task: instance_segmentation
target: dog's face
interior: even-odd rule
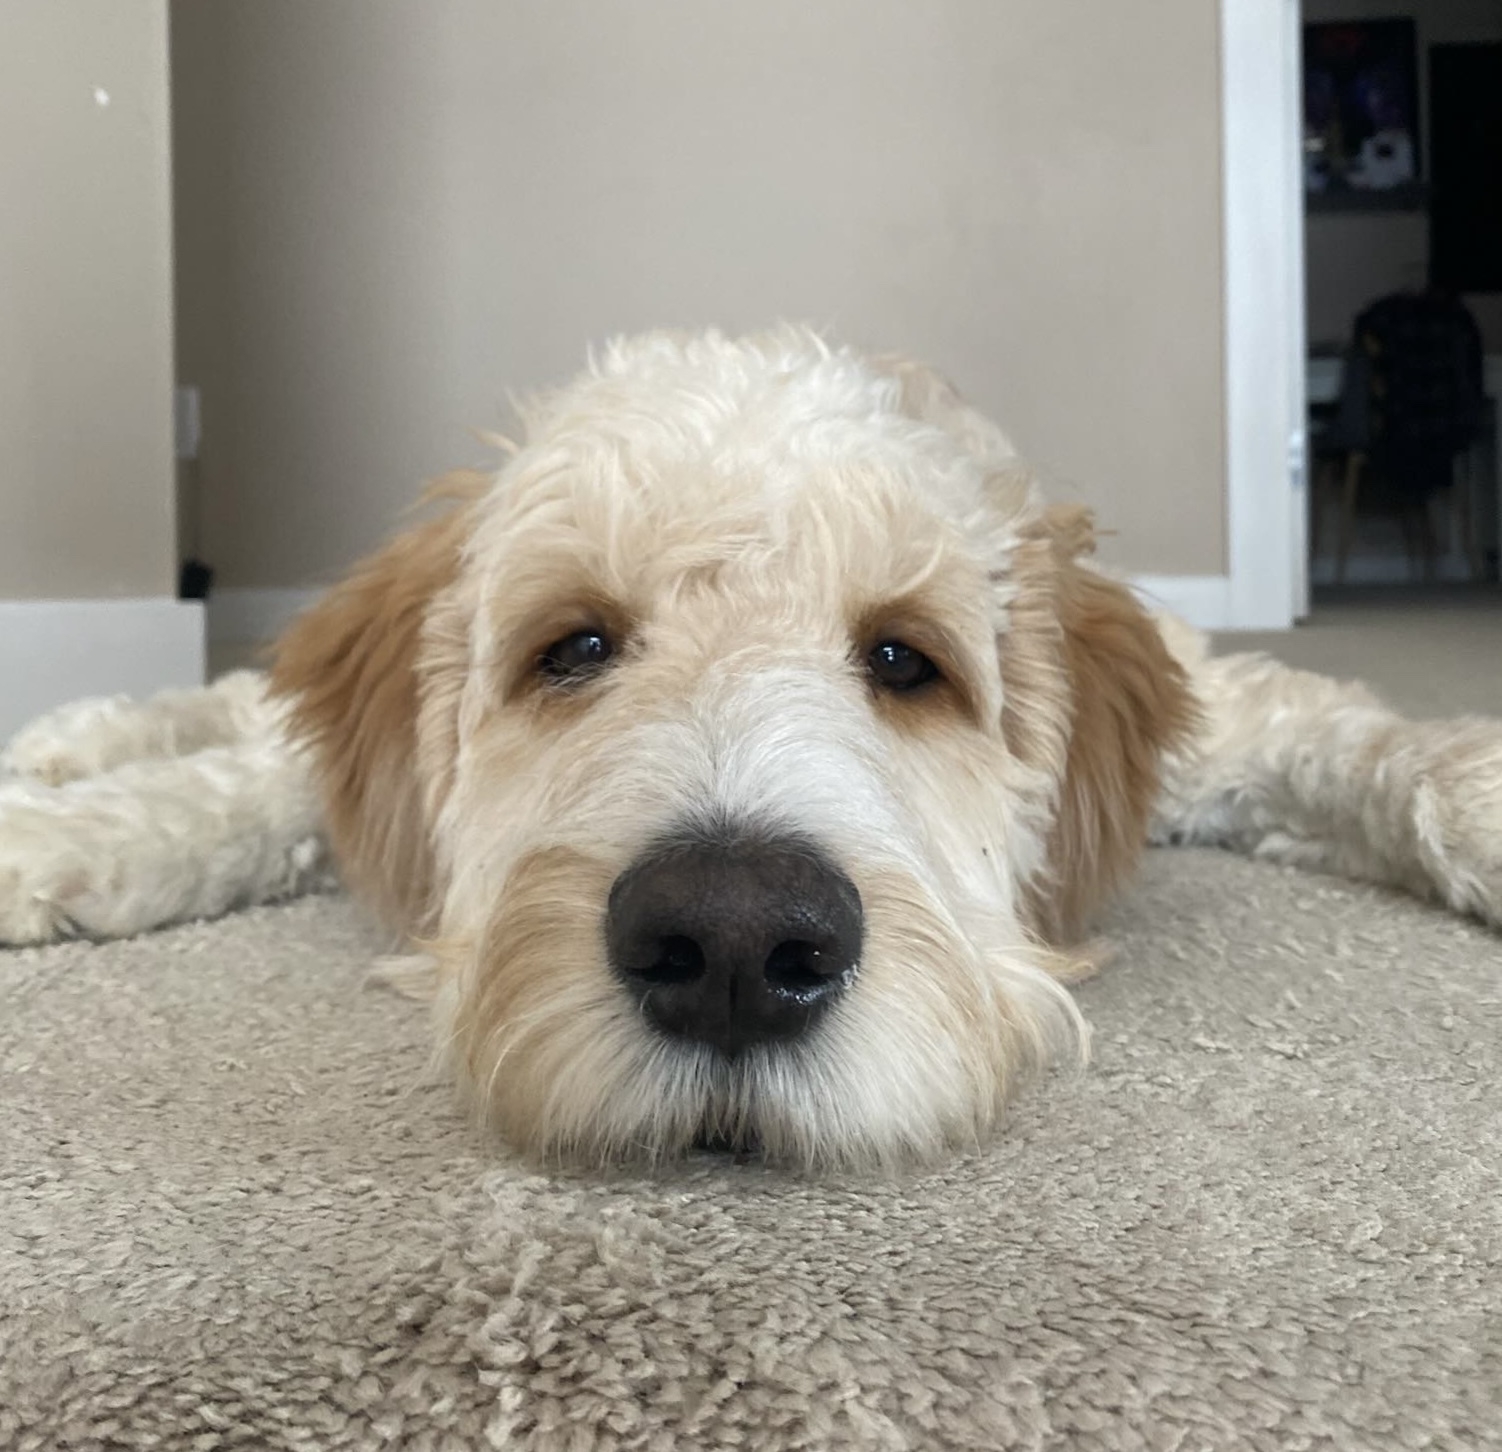
[[[810,1166],[899,1164],[985,1134],[1016,1075],[1080,1033],[1045,936],[1068,929],[1140,840],[1158,754],[1184,725],[1183,689],[1147,620],[1122,590],[1074,564],[1079,524],[1046,516],[1004,440],[921,369],[872,363],[791,332],[741,342],[656,336],[615,347],[591,373],[534,409],[525,444],[496,478],[472,481],[448,515],[395,542],[296,627],[284,644],[278,675],[319,763],[335,839],[355,881],[429,939],[442,968],[441,1028],[451,1059],[487,1114],[519,1145],[598,1158],[670,1154],[703,1139],[759,1145],[774,1157]]]

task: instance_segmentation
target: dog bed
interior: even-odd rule
[[[1151,853],[1141,882],[1107,926],[1121,950],[1110,970],[1079,990],[1096,1032],[1094,1067],[1028,1092],[995,1145],[932,1176],[897,1182],[812,1182],[706,1155],[662,1176],[575,1176],[520,1166],[472,1131],[425,1069],[429,1035],[421,1006],[367,986],[373,932],[347,900],[325,895],[109,945],[75,943],[0,956],[0,1445],[8,1449],[430,1449],[1374,1447],[1475,1448],[1502,1442],[1502,948],[1488,931],[1395,895],[1206,852]]]

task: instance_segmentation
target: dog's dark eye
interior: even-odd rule
[[[867,658],[867,667],[874,681],[885,689],[897,692],[908,692],[937,679],[940,673],[934,662],[921,652],[901,641],[882,641],[873,648]]]
[[[614,653],[614,648],[609,638],[598,631],[582,630],[556,641],[539,657],[538,668],[543,675],[559,683],[571,683],[593,673],[608,662]]]

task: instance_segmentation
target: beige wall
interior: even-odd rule
[[[146,0],[0,0],[0,598],[159,596],[175,594],[171,412],[172,358],[171,243],[166,6]]]
[[[1362,213],[1313,213],[1306,220],[1308,334],[1312,343],[1339,343],[1349,339],[1356,315],[1371,302],[1388,292],[1423,287],[1428,276],[1428,217],[1424,211]],[[1470,43],[1502,40],[1502,0],[1303,0],[1303,19],[1308,22],[1405,17],[1416,18],[1421,102],[1421,143],[1427,148],[1428,46],[1436,44]],[[1466,297],[1465,301],[1475,314],[1491,351],[1502,351],[1502,294]]]
[[[1098,504],[1114,560],[1144,572],[1216,574],[1226,568],[1217,7],[1198,0],[1126,6],[1107,0],[929,0],[765,0],[739,6],[668,0],[616,5],[580,0],[501,6],[479,0],[175,0],[173,15],[182,379],[204,387],[204,548],[226,586],[293,586],[323,578],[384,535],[422,477],[481,456],[464,430],[502,422],[504,396],[571,372],[590,341],[620,329],[713,323],[736,328],[787,316],[825,323],[847,338],[930,357],[1004,420],[1065,494]]]

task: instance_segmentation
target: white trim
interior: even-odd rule
[[[211,642],[264,643],[273,639],[299,614],[314,602],[322,592],[315,588],[232,588],[213,591],[208,600],[208,637]]]
[[[1293,191],[1287,151],[1298,144],[1288,89],[1297,83],[1287,59],[1297,51],[1298,0],[1221,0],[1222,166],[1223,190],[1228,543],[1230,570],[1227,627],[1235,629],[1282,629],[1292,625],[1297,597],[1293,557],[1295,490],[1288,474],[1302,420],[1303,365],[1297,338],[1302,329],[1289,310],[1299,267],[1297,196]]]
[[[1227,576],[1173,576],[1139,575],[1131,578],[1130,583],[1142,601],[1154,610],[1166,610],[1201,630],[1216,631],[1231,628],[1231,579]]]
[[[1302,0],[1284,0],[1283,75],[1285,198],[1284,230],[1290,252],[1284,263],[1285,310],[1289,333],[1285,340],[1290,366],[1285,382],[1289,420],[1288,468],[1293,494],[1290,549],[1293,618],[1297,621],[1306,620],[1311,611],[1310,464],[1306,386],[1307,340],[1303,123]]]
[[[205,619],[201,602],[161,598],[138,599],[0,601],[0,743],[40,713],[80,698],[121,693],[139,696],[170,688],[202,685],[205,673]]]

